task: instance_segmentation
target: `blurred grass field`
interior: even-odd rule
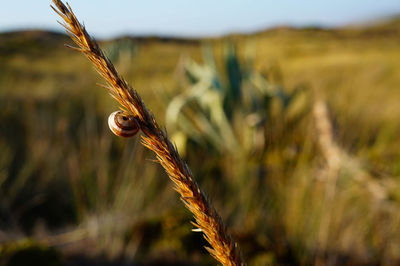
[[[120,72],[141,95],[161,124],[165,124],[198,180],[228,225],[250,265],[395,265],[400,263],[400,195],[398,191],[400,171],[400,104],[400,50],[399,46],[400,20],[393,19],[378,24],[332,29],[282,27],[263,32],[206,39],[132,38],[126,37],[100,42]],[[153,155],[141,146],[139,138],[124,140],[114,137],[106,125],[108,114],[118,108],[104,89],[95,84],[103,82],[83,55],[62,46],[71,43],[65,35],[39,31],[0,34],[0,197],[0,265],[26,265],[32,258],[41,259],[50,265],[97,265],[101,262],[111,265],[215,265],[203,247],[206,243],[199,234],[191,232],[190,215],[184,208],[161,167],[152,161]],[[204,93],[187,97],[200,88]],[[175,103],[183,104],[174,114]]]

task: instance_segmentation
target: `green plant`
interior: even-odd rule
[[[177,143],[179,150],[185,152],[187,141],[191,140],[201,145],[211,145],[211,152],[217,152],[221,154],[235,156],[249,156],[253,154],[264,154],[266,150],[267,129],[279,125],[294,127],[308,111],[306,102],[300,97],[304,96],[305,86],[300,86],[290,91],[277,84],[270,83],[269,79],[254,69],[251,56],[245,59],[246,63],[241,63],[233,43],[229,43],[226,47],[222,62],[222,72],[217,67],[216,60],[210,47],[204,47],[204,59],[205,63],[201,65],[191,60],[186,61],[185,69],[189,84],[183,92],[172,98],[168,105],[166,116],[166,122],[169,129],[173,131],[173,140]],[[303,101],[299,107],[300,100]]]

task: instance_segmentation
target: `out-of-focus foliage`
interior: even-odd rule
[[[222,62],[222,75],[217,68],[217,64],[210,47],[205,49],[205,65],[200,65],[194,61],[188,61],[185,68],[189,81],[186,89],[180,94],[176,96],[169,102],[166,115],[167,126],[174,131],[173,137],[181,153],[186,154],[186,144],[188,140],[209,146],[208,152],[211,157],[216,151],[221,154],[235,156],[250,156],[256,153],[263,155],[266,149],[267,127],[274,127],[273,121],[280,121],[279,126],[294,125],[295,119],[300,120],[304,110],[296,110],[296,117],[290,117],[290,112],[304,88],[299,86],[290,92],[283,89],[279,84],[271,84],[269,80],[254,69],[251,63],[255,60],[246,57],[247,64],[240,63],[236,50],[232,43],[227,46]]]
[[[193,171],[196,178],[212,200],[241,246],[250,265],[395,265],[399,263],[400,229],[400,196],[398,192],[400,169],[399,86],[400,82],[399,23],[394,22],[376,26],[330,30],[281,28],[248,36],[235,36],[206,40],[207,46],[196,40],[182,40],[150,38],[126,39],[104,43],[109,56],[131,84],[138,90],[161,124],[165,124]],[[109,113],[117,108],[103,88],[96,87],[95,83],[103,83],[83,56],[61,45],[69,40],[63,35],[39,32],[0,34],[0,264],[27,252],[58,263],[61,255],[64,262],[92,264],[106,261],[111,264],[176,265],[215,265],[202,246],[207,245],[201,235],[191,232],[190,215],[184,209],[163,171],[152,161],[153,156],[140,145],[138,138],[127,140],[116,139],[107,129],[106,120]]]

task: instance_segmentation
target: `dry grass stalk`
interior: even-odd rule
[[[351,178],[366,189],[370,194],[374,202],[382,203],[388,196],[388,185],[382,184],[372,177],[368,172],[363,169],[362,165],[359,161],[344,150],[337,142],[334,137],[332,123],[330,118],[327,103],[321,100],[317,100],[314,104],[313,109],[313,113],[318,141],[322,155],[326,161],[326,165],[324,173],[324,181],[326,182],[324,203],[323,208],[323,215],[320,222],[317,256],[316,255],[315,266],[326,265],[327,261],[326,254],[330,240],[332,217],[334,208],[336,208],[336,201],[335,197],[337,182],[340,177],[341,171],[345,170],[351,173]],[[380,204],[380,208],[383,206]]]
[[[326,193],[324,197],[323,208],[324,211],[320,223],[318,239],[319,244],[315,264],[317,266],[325,264],[325,259],[323,254],[328,247],[329,237],[330,233],[329,230],[332,220],[332,211],[335,206],[334,202],[336,190],[337,181],[341,164],[341,151],[334,141],[333,132],[333,128],[330,121],[327,107],[324,101],[315,101],[313,108],[313,112],[319,145],[322,153],[327,163],[325,174],[326,181],[325,188]]]
[[[204,233],[206,239],[212,247],[205,247],[213,257],[224,265],[245,265],[238,247],[229,234],[225,225],[215,209],[196,183],[190,170],[186,163],[182,160],[176,149],[170,140],[165,130],[162,130],[157,123],[153,114],[149,112],[138,93],[128,85],[126,81],[120,76],[111,62],[104,54],[97,43],[87,32],[84,27],[80,24],[69,5],[64,5],[60,0],[53,0],[55,7],[51,6],[54,10],[64,21],[62,24],[71,38],[78,46],[72,48],[85,54],[89,60],[93,63],[100,75],[105,78],[108,84],[106,87],[114,99],[118,101],[127,112],[133,114],[137,119],[143,132],[142,141],[143,145],[156,153],[156,157],[166,171],[169,177],[175,184],[174,188],[181,195],[181,199],[189,210],[193,213],[196,223],[192,223],[197,227],[196,231],[200,231]]]

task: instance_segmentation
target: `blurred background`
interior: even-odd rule
[[[70,4],[78,17],[98,40],[119,71],[140,94],[161,125],[165,125],[171,137],[239,244],[249,265],[396,265],[400,264],[400,6],[398,0],[317,2],[313,1],[213,1],[191,2],[178,0],[168,1],[84,1],[70,0]],[[0,265],[216,265],[203,246],[207,245],[201,234],[191,232],[193,219],[182,203],[165,173],[136,137],[128,140],[115,137],[107,127],[107,116],[118,107],[104,89],[95,84],[104,83],[84,56],[64,46],[72,43],[57,23],[58,18],[49,7],[50,1],[23,1],[2,3],[0,14]]]

